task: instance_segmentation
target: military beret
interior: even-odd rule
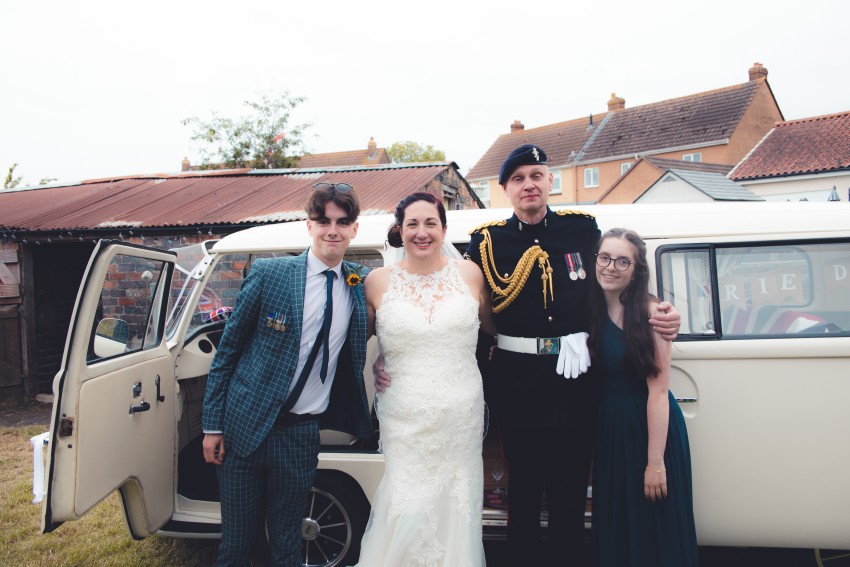
[[[543,149],[531,144],[527,144],[519,147],[512,151],[502,164],[499,173],[499,185],[505,185],[508,179],[518,167],[525,165],[535,165],[539,164],[548,165],[547,156]]]

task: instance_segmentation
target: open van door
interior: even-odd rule
[[[50,532],[63,522],[78,519],[117,488],[120,493],[129,528],[136,539],[150,535],[171,518],[173,508],[176,425],[174,365],[165,340],[165,317],[175,258],[173,253],[118,242],[102,241],[97,244],[85,272],[71,320],[61,367],[53,383],[54,402],[46,465],[46,492],[42,512],[42,532]]]

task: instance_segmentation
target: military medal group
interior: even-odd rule
[[[268,315],[266,321],[266,327],[273,328],[277,331],[283,332],[287,329],[284,323],[284,314],[272,311]]]
[[[580,253],[575,252],[573,253],[565,254],[565,258],[569,271],[569,276],[571,280],[584,279],[586,278],[586,272],[584,268]]]

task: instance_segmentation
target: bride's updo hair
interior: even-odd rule
[[[406,208],[413,203],[419,201],[424,201],[432,204],[436,206],[441,223],[444,228],[447,224],[446,212],[442,202],[439,198],[429,193],[423,192],[415,192],[403,198],[398,204],[395,211],[395,221],[390,227],[387,236],[388,245],[398,248],[404,247],[401,235],[401,227],[404,221],[404,216]]]

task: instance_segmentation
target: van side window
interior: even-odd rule
[[[87,355],[87,363],[95,363],[104,359],[152,348],[159,345],[161,328],[158,318],[160,311],[154,303],[167,272],[165,263],[117,253],[110,262],[101,290]]]
[[[850,243],[804,243],[789,245],[750,245],[716,249],[718,289],[723,335],[731,337],[740,336],[819,335],[850,330]]]
[[[690,247],[682,249],[664,250],[659,255],[659,268],[658,272],[659,298],[673,304],[680,313],[682,320],[679,335],[715,336],[715,326],[713,308],[714,297],[710,269],[710,250],[706,247]]]
[[[658,281],[660,298],[672,302],[683,316],[680,336],[696,335],[711,336],[719,331],[720,338],[777,337],[834,334],[839,333],[845,335],[850,331],[850,242],[754,243],[714,246],[696,246],[673,248],[661,247],[658,256],[659,274]]]

